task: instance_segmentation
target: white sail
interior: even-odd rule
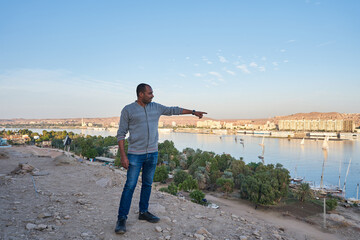
[[[329,137],[325,137],[324,140],[322,147],[323,150],[328,150],[329,148],[328,141]]]
[[[305,141],[304,138],[303,138],[300,144],[303,145],[304,145]]]
[[[351,157],[349,163],[347,170],[344,182],[343,191],[345,195],[346,185],[346,181],[349,171],[351,163],[351,159],[352,161]]]

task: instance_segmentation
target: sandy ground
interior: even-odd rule
[[[329,228],[324,230],[320,226],[304,222],[291,217],[264,210],[255,210],[252,206],[241,201],[220,198],[212,195],[206,195],[207,199],[219,205],[220,209],[211,209],[193,203],[187,200],[154,190],[151,197],[149,210],[162,218],[159,223],[154,224],[137,220],[140,184],[136,189],[127,223],[127,232],[123,235],[115,235],[114,230],[121,191],[126,178],[126,171],[115,170],[97,163],[86,162],[82,163],[74,159],[70,164],[63,164],[57,165],[56,157],[63,154],[56,150],[26,146],[26,147],[0,148],[0,239],[146,239],[322,239],[358,239],[359,231],[357,219],[350,210],[342,215],[347,218],[329,222]],[[34,176],[29,173],[13,175],[9,175],[20,163],[27,163],[35,167],[42,176]],[[312,220],[316,222],[322,216],[314,216]],[[350,218],[351,222],[345,220]]]

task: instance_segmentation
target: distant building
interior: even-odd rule
[[[115,146],[109,146],[108,149],[109,153],[113,156],[116,156],[118,152],[118,145],[113,145]]]
[[[304,120],[279,120],[278,125],[280,131],[315,131],[336,132],[354,132],[355,130],[355,122],[352,120],[308,120],[302,119]]]
[[[219,129],[223,128],[222,127],[221,122],[219,121],[206,120],[204,121],[198,121],[197,123],[197,127],[202,128]]]

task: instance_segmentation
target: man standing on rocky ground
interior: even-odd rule
[[[139,220],[144,220],[155,223],[161,219],[152,214],[148,210],[149,202],[151,191],[151,187],[157,163],[158,155],[158,122],[161,115],[169,115],[192,114],[202,119],[204,112],[176,107],[167,107],[151,101],[154,97],[152,87],[147,84],[142,83],[137,86],[136,92],[137,94],[137,100],[122,109],[117,137],[122,165],[127,171],[127,179],[122,194],[118,214],[118,219],[116,224],[115,233],[122,234],[126,232],[126,222],[131,204],[133,193],[137,183],[140,171],[142,170],[142,183],[139,206]],[[130,134],[128,140],[128,155],[125,154],[125,137],[128,132]]]

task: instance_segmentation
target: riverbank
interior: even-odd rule
[[[1,239],[119,239],[114,233],[117,210],[121,192],[126,176],[126,172],[109,168],[96,163],[73,161],[68,164],[56,165],[56,158],[63,153],[53,149],[43,149],[32,146],[21,146],[1,149],[0,169],[1,179],[1,192],[0,201],[3,212],[0,217]],[[161,217],[161,222],[154,224],[137,221],[137,204],[139,199],[140,185],[135,190],[133,202],[128,221],[128,231],[121,239],[296,239],[356,239],[359,230],[359,221],[354,227],[338,221],[337,227],[324,230],[317,226],[292,217],[269,213],[264,210],[256,210],[250,205],[235,200],[219,198],[213,198],[208,194],[206,198],[218,204],[220,209],[210,209],[168,194],[153,190],[150,202],[150,210]],[[26,162],[47,175],[33,176],[35,182],[29,173],[20,175],[8,175],[21,162]],[[35,185],[38,193],[33,190]],[[349,218],[342,215],[345,220]]]

